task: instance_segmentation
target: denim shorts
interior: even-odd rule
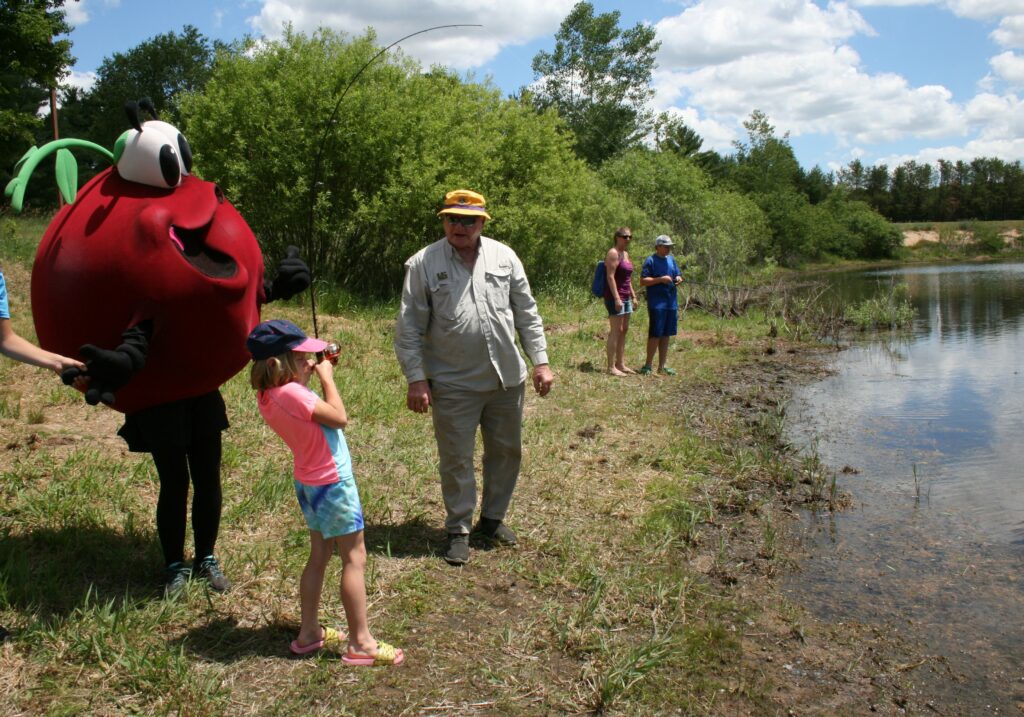
[[[318,532],[326,539],[347,535],[363,530],[364,524],[360,501],[354,478],[350,476],[333,483],[313,486],[294,481],[296,495],[301,509],[310,530]]]
[[[627,315],[633,313],[633,303],[631,299],[623,300],[623,305],[621,311],[616,311],[614,299],[605,299],[604,301],[609,317],[616,316]]]
[[[678,311],[675,309],[657,309],[648,307],[649,321],[649,327],[648,334],[649,338],[657,338],[674,336],[677,334],[678,316]]]

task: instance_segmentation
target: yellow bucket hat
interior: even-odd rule
[[[438,213],[438,217],[446,214],[470,216],[482,216],[487,219],[491,218],[485,207],[485,200],[482,194],[466,189],[459,189],[448,192],[445,196],[443,208]]]

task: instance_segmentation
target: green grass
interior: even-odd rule
[[[0,359],[7,387],[0,399],[0,423],[10,447],[0,458],[0,622],[13,633],[0,667],[6,709],[19,714],[554,714],[558,713],[661,714],[669,704],[681,714],[763,713],[772,702],[772,679],[744,661],[740,635],[761,618],[763,606],[749,590],[754,576],[771,574],[782,550],[780,519],[772,513],[781,493],[807,485],[780,443],[781,415],[755,378],[738,390],[734,378],[762,359],[769,344],[767,319],[759,311],[728,320],[688,311],[669,359],[680,376],[614,379],[601,372],[607,323],[602,305],[581,289],[540,296],[557,384],[549,397],[528,396],[524,422],[525,458],[509,522],[522,536],[517,550],[477,550],[464,570],[451,569],[438,557],[444,538],[436,453],[429,419],[405,410],[403,379],[390,346],[395,303],[363,306],[323,289],[319,332],[343,346],[335,378],[353,421],[347,430],[367,523],[369,612],[374,633],[406,649],[409,664],[397,670],[351,670],[332,658],[291,659],[286,646],[298,627],[297,582],[308,552],[308,540],[290,485],[291,456],[260,419],[244,372],[223,387],[231,422],[223,459],[224,510],[218,551],[236,589],[222,597],[193,584],[181,600],[166,603],[160,595],[160,554],[153,523],[157,484],[149,456],[127,453],[115,435],[118,418],[104,408],[88,407],[46,373]],[[328,571],[321,618],[330,625],[341,622],[337,562]],[[265,318],[285,317],[311,329],[309,309],[296,303],[264,308]],[[627,338],[630,362],[642,363],[646,322],[639,314]],[[3,246],[3,262],[22,281],[32,253]],[[10,287],[28,331],[26,280]],[[729,408],[750,405],[754,420]]]

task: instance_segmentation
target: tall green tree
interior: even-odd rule
[[[933,180],[933,171],[930,164],[919,164],[912,159],[898,166],[893,172],[890,184],[891,208],[890,218],[895,221],[920,221],[929,219],[928,199]]]
[[[532,65],[536,83],[529,95],[538,111],[553,108],[563,117],[575,135],[575,147],[578,155],[594,166],[639,142],[652,128],[653,116],[646,104],[653,94],[649,83],[655,64],[655,54],[660,46],[653,28],[639,23],[626,31],[619,28],[620,13],[616,11],[595,15],[593,5],[585,1],[577,3],[561,24],[553,52],[541,51],[534,57]]]
[[[694,130],[685,124],[681,119],[662,113],[655,122],[654,133],[656,147],[661,151],[670,151],[682,157],[692,157],[698,154],[703,143],[703,138]]]
[[[831,172],[826,173],[820,167],[816,166],[807,172],[801,170],[798,174],[798,186],[807,197],[811,204],[818,204],[826,199],[831,193],[835,185],[834,177]]]
[[[769,193],[777,191],[799,190],[801,169],[786,134],[780,138],[775,135],[775,129],[764,112],[755,109],[743,124],[748,134],[748,142],[733,142],[736,149],[736,162],[732,178],[743,191],[750,193]]]
[[[70,40],[56,38],[69,32],[63,10],[64,0],[0,0],[0,178],[5,185],[16,160],[35,142],[35,135],[43,126],[37,112],[74,60],[70,53]]]
[[[62,132],[65,127],[76,136],[108,147],[128,127],[123,108],[126,101],[147,97],[151,98],[162,119],[175,123],[179,118],[179,106],[184,95],[201,90],[209,79],[217,50],[227,51],[226,46],[212,42],[191,25],[185,25],[180,33],[170,32],[155,36],[123,53],[116,53],[104,59],[98,70],[96,84],[86,93],[75,92],[65,94],[62,114]]]

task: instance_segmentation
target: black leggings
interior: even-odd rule
[[[213,554],[219,528],[222,504],[222,495],[220,479],[221,451],[221,433],[217,431],[194,439],[190,448],[171,447],[154,450],[152,454],[160,482],[160,488],[156,514],[157,531],[167,565],[184,560],[184,549],[188,492],[190,479],[193,487],[192,522],[196,561]]]

